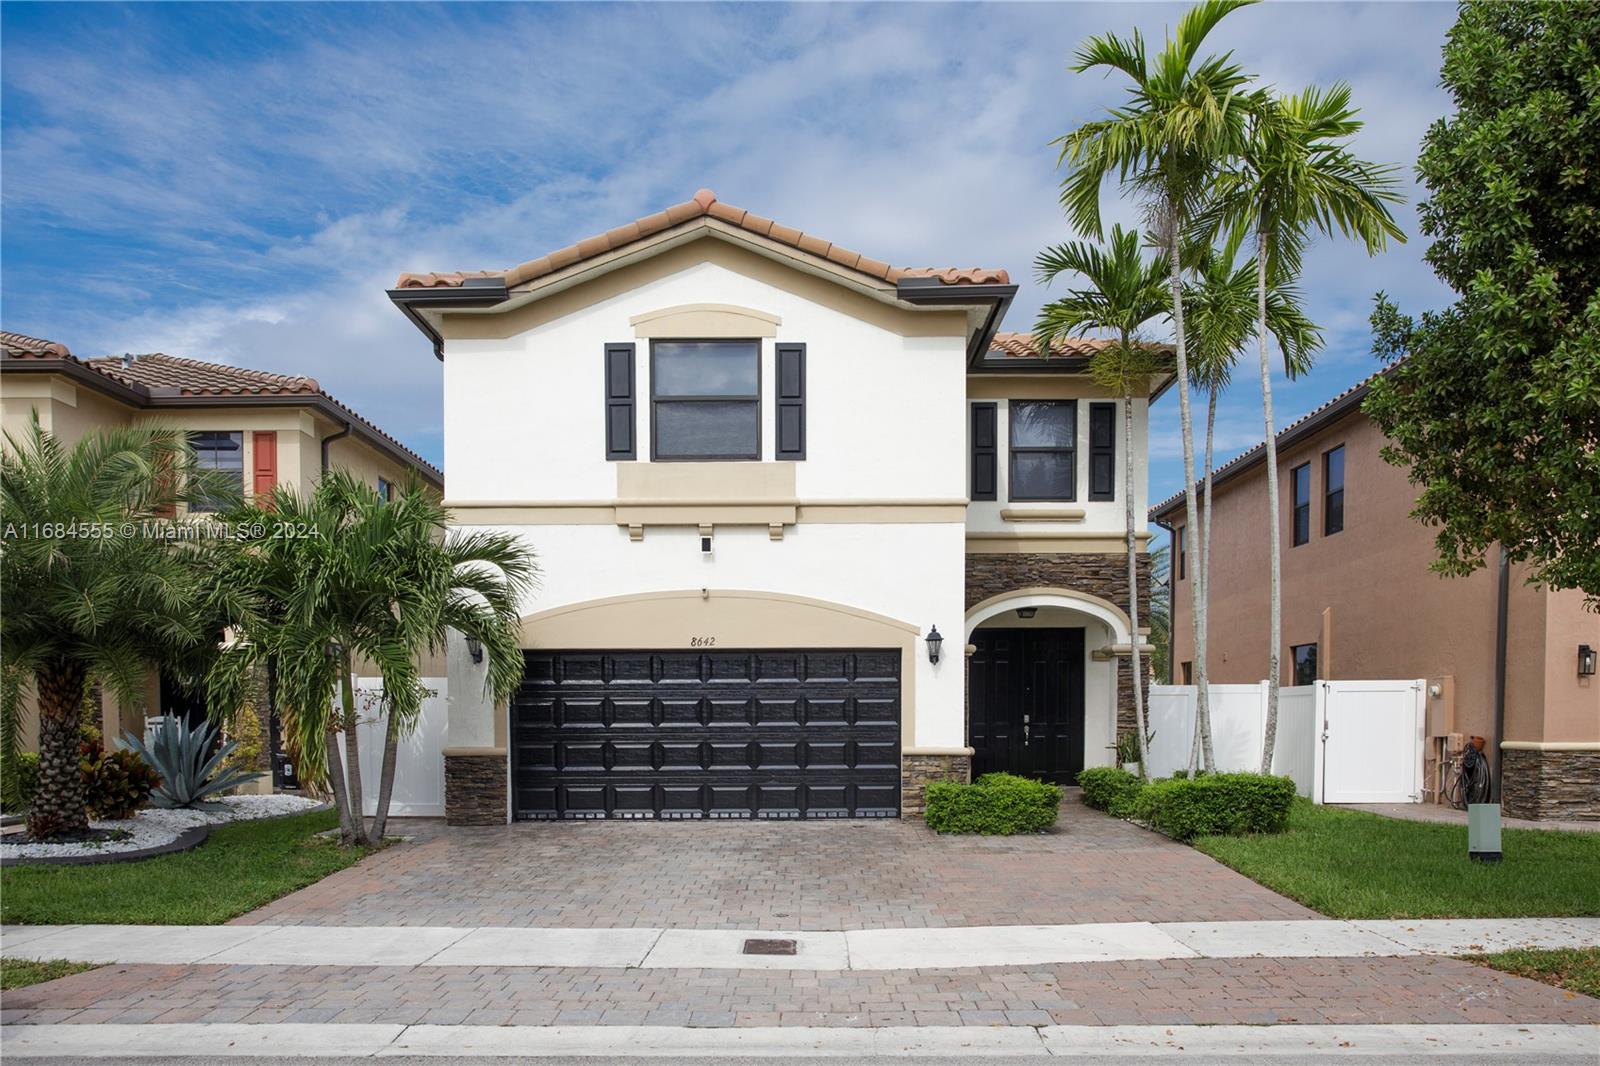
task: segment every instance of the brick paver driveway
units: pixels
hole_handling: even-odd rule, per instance
[[[1081,806],[1072,789],[1057,827],[1051,834],[1012,838],[940,837],[916,819],[796,822],[589,822],[527,823],[491,828],[448,828],[433,820],[400,824],[414,839],[237,920],[270,924],[833,929],[1147,921],[1291,920],[1317,916],[1185,846]]]

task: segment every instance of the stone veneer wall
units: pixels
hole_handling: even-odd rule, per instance
[[[1045,586],[1065,588],[1100,597],[1126,610],[1128,601],[1127,556],[1120,553],[969,553],[966,557],[966,608],[995,596],[1025,588]],[[1118,708],[1117,725],[1119,733],[1134,729],[1133,675],[1129,658],[1118,659]],[[1150,554],[1141,551],[1136,562],[1139,585],[1139,625],[1148,629],[1151,582]]]
[[[1510,818],[1600,820],[1600,751],[1543,751],[1505,748],[1502,752],[1501,787],[1504,813]]]
[[[970,780],[971,758],[965,755],[905,755],[902,760],[902,782],[901,817],[920,815],[925,811],[925,789],[927,784],[937,781],[955,781],[964,783]]]
[[[507,770],[507,754],[497,753],[445,754],[445,804],[447,825],[506,825],[508,815]]]

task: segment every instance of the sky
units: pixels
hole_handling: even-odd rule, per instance
[[[5,329],[65,342],[79,356],[151,351],[316,377],[322,386],[436,463],[442,461],[440,369],[427,342],[384,296],[401,271],[504,268],[690,197],[697,189],[893,264],[1005,267],[1022,287],[1003,328],[1026,330],[1052,291],[1035,283],[1031,263],[1041,248],[1073,237],[1060,212],[1054,138],[1119,102],[1119,81],[1066,69],[1075,49],[1089,34],[1138,30],[1157,42],[1184,10],[1170,4],[442,5],[5,5],[0,6],[0,314]],[[1307,313],[1325,332],[1315,370],[1295,381],[1276,380],[1274,402],[1280,428],[1375,370],[1367,318],[1378,289],[1414,313],[1451,299],[1422,260],[1413,169],[1421,136],[1450,106],[1437,81],[1441,47],[1456,12],[1451,3],[1269,3],[1230,14],[1207,42],[1279,90],[1348,81],[1367,124],[1354,146],[1365,159],[1399,166],[1408,204],[1397,213],[1411,240],[1374,257],[1346,241],[1313,245],[1301,281]],[[1258,378],[1247,361],[1219,405],[1218,463],[1263,438]],[[1183,487],[1176,393],[1154,409],[1150,499],[1158,501]],[[1137,210],[1107,188],[1107,220],[1137,221]]]

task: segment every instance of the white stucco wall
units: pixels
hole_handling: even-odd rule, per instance
[[[796,488],[802,499],[964,498],[966,493],[964,416],[965,366],[963,337],[905,337],[723,266],[706,261],[507,339],[451,339],[445,343],[444,380],[445,455],[450,498],[455,501],[611,500],[615,494],[615,463],[605,460],[602,349],[607,342],[636,342],[631,316],[681,305],[711,302],[741,306],[781,317],[776,339],[807,344],[807,458],[797,466]],[[649,459],[649,341],[636,340],[637,434],[640,461]],[[762,343],[762,458],[773,457],[773,338]]]

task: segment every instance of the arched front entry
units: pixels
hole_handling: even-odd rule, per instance
[[[1069,589],[1029,588],[1007,593],[979,603],[968,612],[968,744],[974,749],[973,774],[1002,771],[1070,785],[1084,767],[1110,764],[1116,735],[1117,663],[1109,649],[1129,641],[1128,616],[1108,601]]]

